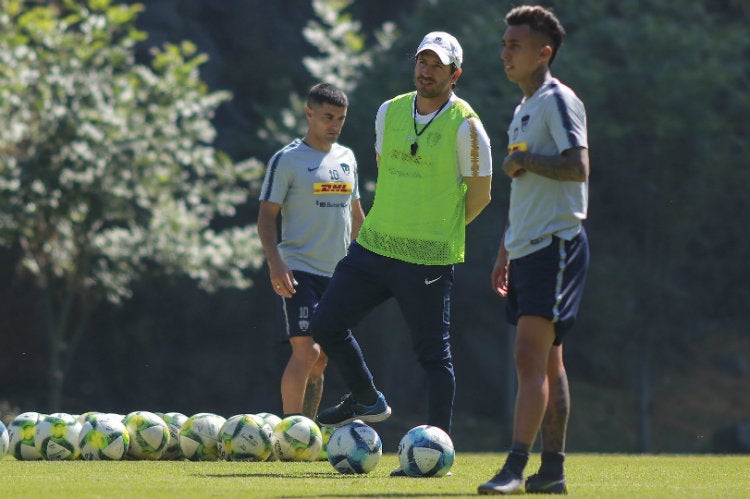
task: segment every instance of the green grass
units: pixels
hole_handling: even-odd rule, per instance
[[[142,498],[157,499],[258,497],[269,498],[351,498],[406,497],[411,498],[476,497],[476,486],[493,476],[503,459],[499,454],[459,453],[450,477],[424,479],[392,478],[387,475],[398,463],[394,454],[384,455],[376,470],[365,476],[340,475],[326,462],[304,463],[270,462],[266,463],[133,461],[113,462],[21,462],[7,456],[0,464],[0,498]],[[750,456],[672,455],[619,455],[569,454],[566,463],[570,497],[638,497],[659,498],[750,497]],[[538,465],[538,456],[531,459],[528,470],[534,471]]]

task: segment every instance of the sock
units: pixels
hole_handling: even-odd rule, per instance
[[[545,477],[556,478],[563,475],[563,468],[565,456],[564,452],[542,452],[541,457],[541,464],[539,474]]]
[[[525,451],[519,450],[511,450],[508,455],[504,466],[521,478],[529,458],[529,453]]]
[[[285,418],[293,416],[299,416],[303,414],[299,413],[284,413],[283,416],[283,418]]]

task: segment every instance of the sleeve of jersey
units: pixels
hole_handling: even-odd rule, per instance
[[[289,173],[289,169],[284,167],[283,152],[279,151],[271,159],[268,164],[261,190],[260,201],[267,201],[279,204],[283,204],[288,190],[290,181]]]
[[[387,108],[390,101],[385,101],[379,108],[376,115],[375,122],[375,143],[374,145],[376,154],[380,155],[382,151],[383,135],[385,127],[385,117]]]
[[[568,149],[579,148],[588,148],[586,115],[584,106],[581,100],[572,94],[556,94],[553,106],[547,106],[548,120],[547,120],[550,132],[560,153]]]
[[[353,176],[354,180],[354,184],[352,188],[352,194],[351,199],[356,200],[360,199],[359,184],[359,179],[358,166],[355,155],[351,151],[351,160],[352,162],[354,175]]]
[[[489,137],[481,121],[475,117],[471,117],[466,119],[459,128],[457,139],[457,161],[459,171],[462,177],[480,177],[492,175],[492,165],[491,146]]]

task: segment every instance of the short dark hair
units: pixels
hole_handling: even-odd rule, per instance
[[[325,103],[340,107],[348,107],[348,99],[345,93],[340,89],[330,84],[324,83],[320,83],[315,85],[310,89],[307,102],[307,105],[315,104],[320,105]]]
[[[566,35],[566,31],[552,10],[541,6],[533,5],[524,5],[513,8],[509,11],[505,18],[506,25],[511,26],[528,25],[531,31],[548,37],[552,45],[552,54],[549,61],[550,67]]]

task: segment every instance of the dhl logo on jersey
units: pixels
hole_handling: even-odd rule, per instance
[[[351,194],[352,192],[353,185],[349,183],[339,182],[317,182],[313,184],[313,194]]]
[[[517,151],[527,151],[528,149],[527,144],[524,142],[517,142],[519,143],[510,144],[508,147],[508,151],[509,153]]]

